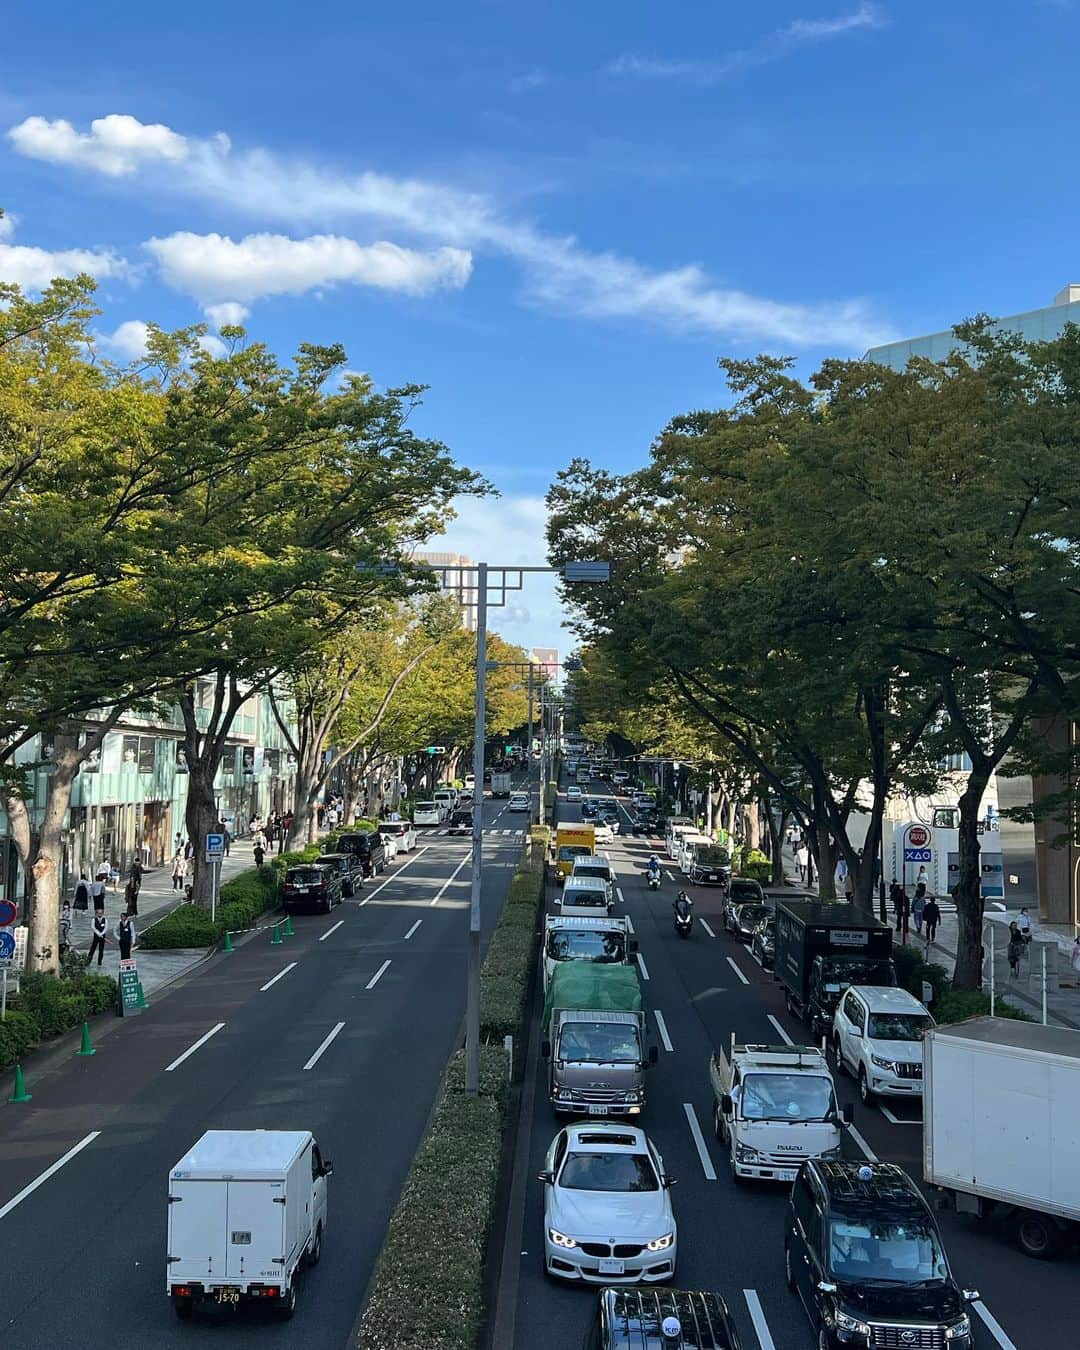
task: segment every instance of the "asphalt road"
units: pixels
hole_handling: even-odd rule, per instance
[[[688,887],[699,919],[689,940],[676,937],[670,904],[685,879],[665,879],[660,892],[648,892],[643,878],[650,851],[664,857],[661,841],[619,836],[607,850],[617,872],[621,900],[615,912],[630,915],[640,946],[644,992],[653,1043],[659,1047],[660,1064],[649,1071],[643,1124],[678,1182],[672,1200],[679,1229],[676,1286],[718,1289],[728,1302],[747,1350],[812,1350],[816,1343],[800,1301],[786,1289],[783,1274],[782,1233],[788,1186],[735,1182],[712,1129],[712,1095],[707,1072],[710,1053],[731,1040],[776,1043],[785,1037],[805,1042],[808,1031],[786,1013],[778,984],[757,965],[746,945],[724,934],[720,920],[722,898],[718,888]],[[524,1206],[509,1215],[508,1252],[518,1237],[519,1268],[505,1270],[502,1286],[513,1315],[504,1306],[501,1328],[511,1328],[514,1350],[578,1349],[595,1315],[596,1290],[552,1281],[543,1274],[542,1186],[535,1178],[559,1125],[547,1099],[544,1061],[534,1064],[534,1107],[520,1134],[516,1169]],[[973,1318],[979,1350],[1040,1350],[1051,1342],[1048,1319],[1068,1306],[1076,1275],[1075,1255],[1049,1264],[1028,1260],[1012,1247],[1003,1229],[943,1212],[938,1219],[958,1282],[983,1293]],[[855,1131],[844,1139],[845,1156],[896,1161],[921,1181],[921,1117],[914,1103],[892,1109],[893,1122],[879,1109],[862,1107],[850,1077],[837,1081],[839,1100],[855,1104]],[[563,821],[580,817],[579,807],[561,802]],[[700,1129],[700,1148],[691,1129],[691,1114]],[[538,995],[532,1011],[534,1027],[541,1012]],[[659,1033],[658,1011],[667,1031],[667,1045]],[[611,790],[593,783],[594,796]]]
[[[21,1349],[74,1346],[130,1350],[191,1344],[193,1338],[238,1347],[275,1343],[310,1350],[345,1347],[400,1188],[426,1123],[442,1069],[458,1035],[464,1010],[470,841],[420,833],[418,847],[328,916],[296,916],[296,936],[277,947],[262,933],[228,956],[215,957],[141,1017],[128,1019],[101,1039],[94,1058],[69,1060],[57,1071],[28,1079],[34,1102],[0,1109],[0,1268],[4,1271],[0,1345]],[[263,1313],[199,1313],[194,1324],[178,1323],[165,1292],[166,1183],[169,1169],[207,1128],[308,1128],[332,1162],[326,1244],[320,1266],[302,1274],[296,1318],[284,1324]],[[483,928],[489,937],[521,850],[526,817],[506,814],[504,801],[485,802]],[[12,1207],[10,1202],[83,1141],[86,1145]],[[339,1022],[345,1024],[311,1067],[306,1066]],[[177,1065],[176,1061],[220,1023],[224,1024]]]

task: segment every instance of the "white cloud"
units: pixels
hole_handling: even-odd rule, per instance
[[[15,218],[11,216],[0,217],[0,281],[17,285],[24,291],[42,290],[57,277],[72,277],[85,272],[98,279],[131,279],[134,270],[126,260],[112,252],[99,252],[83,249],[48,250],[37,247],[2,242],[13,238]]]
[[[129,320],[120,324],[113,333],[102,335],[101,342],[110,354],[122,361],[129,362],[142,360],[145,356],[149,331],[147,323],[139,320]]]
[[[184,159],[188,152],[188,144],[185,138],[162,124],[145,124],[130,115],[113,114],[92,121],[89,133],[80,133],[65,119],[49,120],[39,116],[28,117],[8,133],[17,151],[29,157],[56,163],[80,165],[96,169],[110,176],[120,176],[132,173],[144,162],[158,160],[175,163]]]
[[[208,320],[217,328],[242,325],[249,316],[250,310],[244,305],[231,301],[205,305],[204,312]]]
[[[528,93],[547,86],[552,82],[551,73],[541,68],[534,68],[529,71],[510,79],[508,86],[511,93],[518,94]]]
[[[432,253],[422,253],[382,241],[367,246],[341,236],[321,235],[295,240],[282,235],[260,234],[237,240],[217,234],[199,235],[182,231],[166,238],[148,240],[145,246],[154,257],[166,283],[203,301],[250,301],[272,295],[301,294],[319,287],[343,283],[422,295],[440,287],[459,288],[467,283],[472,264],[468,251],[444,247]]]
[[[263,149],[234,152],[225,136],[186,143],[188,156],[164,176],[148,162],[141,171],[164,192],[181,192],[264,221],[277,221],[298,229],[360,219],[375,228],[394,228],[442,246],[434,255],[416,254],[389,244],[364,245],[332,235],[304,241],[260,234],[238,242],[218,236],[175,235],[148,245],[176,283],[204,302],[245,301],[262,294],[292,293],[341,280],[423,291],[439,284],[464,285],[472,250],[510,257],[522,267],[528,293],[533,299],[585,316],[653,321],[675,330],[787,346],[818,345],[860,351],[894,336],[862,299],[809,304],[775,300],[716,285],[698,263],[663,270],[617,253],[590,250],[572,236],[551,235],[529,222],[508,217],[493,199],[435,183],[368,172],[351,175],[307,161],[283,158]],[[873,26],[878,11],[866,5],[839,20],[798,21],[772,38],[787,44],[814,40],[801,24]]]
[[[14,229],[18,218],[8,213],[0,215],[0,241],[10,240],[14,234]]]
[[[745,69],[766,65],[781,60],[799,48],[858,31],[883,27],[887,22],[886,14],[875,4],[863,2],[855,10],[831,18],[797,19],[745,48],[734,50],[716,59],[658,59],[627,53],[618,57],[607,66],[607,74],[652,79],[672,79],[703,86],[714,85]]]
[[[228,349],[225,343],[215,335],[209,334],[204,334],[197,339],[198,346],[215,358],[222,358],[228,354]]]

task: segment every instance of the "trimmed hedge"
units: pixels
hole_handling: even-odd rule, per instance
[[[506,1056],[501,1049],[485,1048],[481,1051],[480,1095],[470,1099],[463,1091],[463,1053],[452,1056],[430,1124],[410,1169],[371,1280],[356,1344],[357,1350],[474,1350],[484,1316],[483,1269],[499,1174],[509,1068]]]
[[[543,907],[544,893],[543,845],[533,845],[512,878],[507,899],[490,941],[481,972],[480,1010],[480,1034],[482,1040],[500,1044],[506,1035],[517,1035],[523,1023],[527,996],[534,958],[539,915]]]
[[[0,1068],[15,1063],[34,1045],[72,1030],[87,1019],[116,1006],[117,984],[111,977],[80,972],[62,977],[40,972],[23,973],[20,980],[20,993],[10,999],[7,1017],[0,1024]]]
[[[894,945],[892,954],[899,985],[921,1000],[923,981],[929,982],[934,989],[933,1016],[938,1024],[955,1023],[978,1015],[990,1015],[990,995],[983,990],[965,991],[952,990],[949,974],[945,967],[937,963],[927,963],[917,947],[912,945]],[[1030,1021],[1036,1020],[999,997],[995,996],[994,1016],[1013,1020]]]
[[[223,885],[214,921],[210,917],[209,911],[200,905],[183,904],[139,934],[139,946],[145,950],[208,947],[224,936],[225,932],[238,932],[252,927],[263,913],[277,905],[280,893],[278,870],[266,862],[261,869],[249,869]]]

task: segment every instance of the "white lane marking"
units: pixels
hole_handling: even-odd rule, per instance
[[[692,1103],[684,1103],[684,1110],[706,1179],[712,1181],[717,1180],[717,1175],[709,1156],[704,1137]]]
[[[665,870],[665,874],[670,881],[674,882],[677,880],[670,870]]]
[[[656,1009],[654,1013],[662,1043],[666,1051],[673,1052],[673,1047],[663,1014],[660,1010]]]
[[[849,1125],[847,1128],[848,1133],[863,1153],[868,1160],[874,1162],[878,1161],[877,1156],[861,1134],[854,1125]]]
[[[424,846],[398,868],[392,875],[388,877],[363,899],[359,902],[359,906],[364,906],[392,881],[396,879],[404,870],[429,850],[430,846]]]
[[[422,924],[422,920],[417,919],[405,935],[404,940],[408,940],[413,936],[416,931]]]
[[[172,1072],[178,1067],[225,1026],[225,1022],[219,1022],[197,1040],[184,1052],[165,1068],[165,1072]]]
[[[303,1071],[307,1071],[313,1068],[323,1054],[344,1027],[345,1023],[343,1021],[337,1023],[303,1067]]]
[[[623,893],[620,887],[616,887],[616,894],[620,903],[625,903]]]
[[[749,1289],[743,1291],[752,1323],[762,1350],[775,1350],[775,1344],[767,1323],[758,1294],[755,1290]]]
[[[0,1209],[0,1220],[13,1210],[28,1196],[51,1177],[69,1161],[97,1138],[101,1132],[96,1130],[88,1134],[18,1193]]]
[[[368,990],[373,989],[391,963],[391,959],[387,959],[378,970],[365,987]]]
[[[788,1034],[783,1026],[774,1015],[768,1013],[767,1018],[783,1041],[787,1045],[793,1045],[793,1038]]]
[[[274,985],[279,980],[296,967],[297,963],[294,961],[289,963],[279,972],[260,988],[260,992],[264,992]]]
[[[986,1306],[981,1300],[975,1300],[972,1305],[990,1332],[1003,1350],[1017,1350],[1015,1345]]]
[[[466,864],[471,862],[471,851],[463,858],[450,876],[445,882],[430,903],[433,908],[448,888],[454,881],[458,874]]]
[[[726,960],[744,986],[749,984],[749,978],[743,973],[733,957],[727,955]]]
[[[699,915],[698,917],[701,924],[710,938],[715,938],[716,935],[714,931],[705,919]]]
[[[880,1110],[884,1117],[891,1123],[895,1125],[913,1125],[922,1126],[922,1118],[914,1120],[907,1120],[899,1118],[879,1099],[878,1104]]]
[[[764,965],[751,945],[750,950],[750,954],[752,958],[759,966],[764,971]]]
[[[635,931],[632,919],[628,916],[626,916],[627,930],[630,935],[634,935]]]
[[[650,978],[644,959],[640,952],[636,954],[636,960],[642,976],[644,980],[648,981]]]
[[[335,923],[318,938],[320,942],[325,940],[339,928],[343,925],[344,921],[343,918]]]

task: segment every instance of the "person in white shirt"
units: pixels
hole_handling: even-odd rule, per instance
[[[92,926],[92,942],[86,958],[86,966],[91,964],[96,949],[98,958],[97,963],[100,968],[103,960],[105,940],[109,930],[108,922],[103,909],[95,910]]]
[[[1032,924],[1028,909],[1027,907],[1023,907],[1016,921],[1021,936],[1025,944],[1030,944],[1032,933]]]

